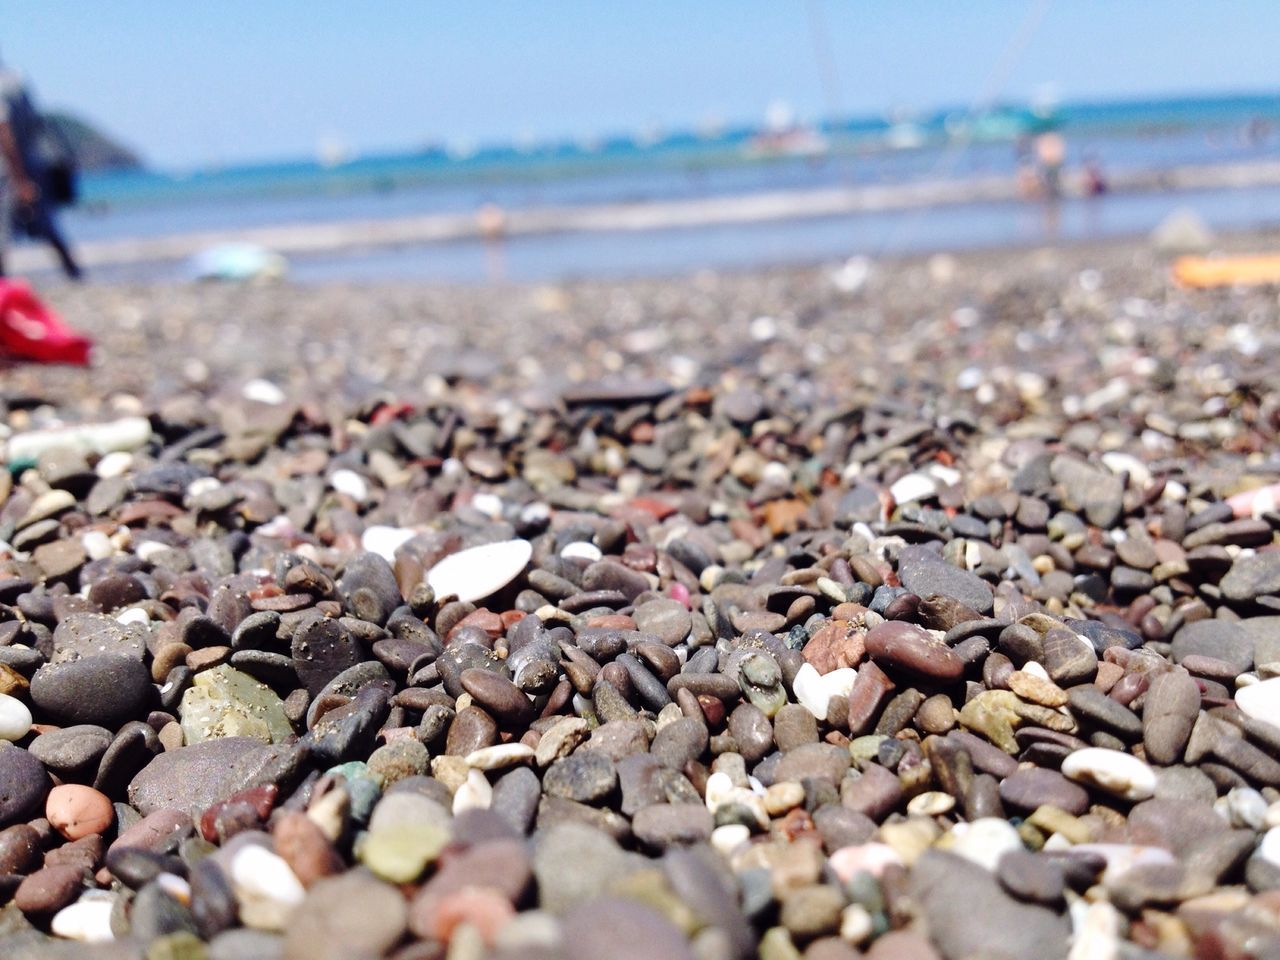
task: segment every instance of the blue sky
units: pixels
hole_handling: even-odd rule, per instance
[[[337,138],[360,152],[413,147],[431,140],[473,141],[589,135],[645,128],[692,126],[705,119],[758,120],[772,99],[786,99],[801,117],[819,117],[831,104],[850,114],[970,103],[993,85],[992,73],[1033,4],[1008,0],[880,0],[687,0],[541,0],[347,0],[163,0],[7,0],[0,9],[0,54],[29,74],[43,103],[77,109],[135,147],[156,165],[170,167],[311,155],[322,138]],[[1158,2],[1055,0],[1000,88],[1005,97],[1027,97],[1050,82],[1064,100],[1188,92],[1280,90],[1275,51],[1280,45],[1280,19],[1273,0],[1162,0]],[[814,9],[827,26],[836,82],[824,91],[814,53],[810,15]]]

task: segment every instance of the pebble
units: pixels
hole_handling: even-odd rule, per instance
[[[26,750],[8,743],[0,743],[0,828],[25,820],[43,804],[51,786],[48,775],[40,762]]]
[[[95,789],[77,784],[61,784],[51,790],[46,801],[46,817],[54,828],[65,838],[73,841],[88,836],[104,833],[114,822],[114,811],[110,798]]]
[[[1280,727],[1280,676],[1253,684],[1243,686],[1236,690],[1234,697],[1235,704],[1245,715]]]
[[[1123,800],[1136,801],[1147,799],[1154,796],[1157,782],[1155,771],[1140,759],[1127,753],[1111,749],[1090,747],[1074,751],[1062,763],[1061,772],[1071,779],[1102,790]]]
[[[77,901],[64,907],[55,914],[50,922],[50,930],[56,936],[77,942],[94,944],[112,942],[115,938],[112,921],[116,908],[115,898],[87,894]]]
[[[297,877],[283,859],[263,846],[248,844],[241,847],[231,859],[228,874],[239,908],[239,917],[244,924],[255,929],[277,931],[285,929],[290,918],[305,898],[305,890]]]
[[[111,654],[86,657],[43,666],[32,676],[30,691],[33,704],[48,717],[62,724],[91,724],[114,729],[141,712],[155,694],[151,678],[144,664],[133,656]]]
[[[356,956],[381,956],[401,940],[407,925],[407,909],[404,899],[396,889],[379,881],[364,871],[355,870],[340,875],[321,879],[311,888],[293,914],[284,939],[284,957],[311,958],[318,960],[341,960]]]
[[[1016,252],[978,270],[967,257],[860,269],[860,323],[840,327],[842,352],[887,357],[894,389],[862,376],[819,376],[840,293],[800,271],[700,279],[699,298],[681,280],[506,292],[399,293],[389,323],[347,324],[342,358],[245,394],[239,367],[205,350],[198,381],[155,377],[131,395],[106,367],[53,393],[18,367],[0,433],[17,438],[118,408],[145,426],[123,457],[51,447],[1,478],[0,693],[0,895],[12,901],[0,938],[37,936],[89,901],[124,940],[108,949],[156,960],[181,957],[478,956],[877,957],[1244,955],[1271,947],[1266,919],[1276,884],[1280,727],[1269,699],[1280,661],[1273,476],[1276,298],[1246,289],[1184,293],[1139,258],[1084,247],[1032,262]],[[270,322],[242,324],[263,371],[294,369],[298,345],[368,307],[331,290],[317,312],[305,287],[242,292],[193,287],[162,318],[242,316],[274,302]],[[145,290],[59,293],[85,315],[131,315],[144,333],[160,322]],[[396,331],[396,316],[459,317],[448,345],[430,325]],[[367,362],[380,390],[358,399],[354,366]],[[190,338],[148,336],[162,360]],[[906,336],[882,318],[917,316]],[[539,337],[509,337],[513,317]]]
[[[30,711],[24,703],[16,698],[5,694],[0,694],[0,740],[11,742],[19,741],[30,732],[32,725],[32,716]]]
[[[923,628],[904,621],[886,621],[870,629],[865,637],[866,653],[880,666],[890,670],[900,670],[919,677],[947,681],[959,679],[964,671],[964,663],[951,649]]]

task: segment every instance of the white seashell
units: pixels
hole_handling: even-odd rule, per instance
[[[532,555],[532,546],[528,541],[517,539],[473,547],[448,556],[435,565],[427,575],[427,581],[439,599],[455,594],[463,602],[475,601],[485,598],[506,586],[524,570]]]

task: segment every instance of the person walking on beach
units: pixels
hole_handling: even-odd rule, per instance
[[[11,225],[15,224],[31,237],[44,240],[52,245],[67,276],[74,280],[81,278],[81,270],[56,224],[53,204],[51,166],[46,152],[49,134],[46,123],[36,110],[20,73],[0,63],[0,153],[3,157],[4,169],[0,173],[0,276],[4,275],[3,253]]]

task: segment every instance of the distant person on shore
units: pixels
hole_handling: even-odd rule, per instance
[[[1048,201],[1055,201],[1060,198],[1062,189],[1061,174],[1065,156],[1065,144],[1063,138],[1056,132],[1050,131],[1035,137],[1034,149],[1042,185],[1043,195]]]
[[[15,225],[32,238],[44,240],[52,245],[67,276],[74,280],[81,279],[81,270],[59,230],[54,213],[55,187],[48,149],[49,132],[46,123],[36,110],[20,73],[0,63],[0,152],[5,166],[0,176],[0,277],[4,274],[3,254],[9,231]]]
[[[1084,162],[1082,180],[1082,189],[1085,196],[1090,197],[1100,196],[1108,192],[1109,186],[1097,157],[1087,156]]]

